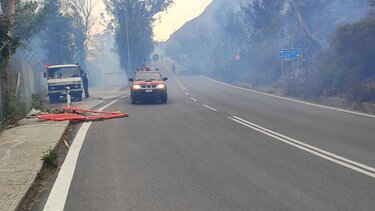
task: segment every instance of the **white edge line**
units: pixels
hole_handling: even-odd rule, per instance
[[[203,106],[207,108],[216,112],[218,111],[218,110],[207,105],[203,104]]]
[[[375,115],[368,114],[352,111],[344,109],[337,108],[323,105],[312,103],[307,102],[299,100],[288,98],[270,94],[257,91],[250,89],[244,88],[229,84],[219,81],[213,79],[203,75],[199,75],[202,77],[213,82],[226,86],[239,89],[246,91],[263,95],[272,97],[289,101],[317,107],[332,110],[348,113],[353,114],[364,116],[368,117],[375,118]]]
[[[93,122],[86,122],[83,123],[76,136],[69,150],[64,162],[61,167],[60,171],[51,191],[49,195],[46,203],[43,210],[48,211],[63,211],[64,209],[70,187],[74,174],[79,154],[85,139],[87,132]],[[115,100],[110,103],[106,105],[99,109],[101,111],[107,108],[117,102],[119,100]]]
[[[375,179],[375,174],[371,172],[374,168],[359,163],[328,152],[312,146],[307,144],[305,144],[294,139],[287,137],[283,135],[257,125],[257,126],[262,129],[259,129],[249,124],[246,123],[249,121],[244,120],[244,123],[241,118],[234,116],[232,117],[228,117],[229,119],[261,133],[276,139],[282,142],[300,149],[304,151],[308,152],[322,158],[343,166],[371,177]],[[273,132],[277,135],[274,135],[268,132]],[[310,146],[310,150],[309,147],[301,146],[304,145]],[[292,141],[287,140],[289,139],[295,141],[295,143]],[[345,160],[347,162],[341,161],[342,160]],[[350,163],[354,163],[355,165],[350,164]],[[288,139],[284,139],[284,137],[288,138]],[[360,168],[356,166],[360,166],[362,168]],[[366,169],[370,171],[363,170]],[[325,152],[325,154],[323,153],[321,152]],[[336,158],[340,158],[340,160],[338,159]],[[278,135],[280,136],[275,136]],[[328,157],[331,156],[333,157]],[[360,169],[363,168],[365,169]]]

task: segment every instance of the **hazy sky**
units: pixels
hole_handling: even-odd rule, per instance
[[[155,37],[153,38],[157,41],[163,41],[167,40],[172,33],[177,30],[182,26],[188,21],[200,15],[204,10],[213,0],[174,0],[175,4],[170,7],[167,12],[163,12],[157,15],[161,15],[161,20],[155,23],[154,31]],[[96,7],[97,15],[104,11],[104,7],[103,0],[96,0],[97,2]]]
[[[188,21],[200,15],[204,10],[213,0],[175,0],[175,4],[166,12],[161,13],[161,20],[155,23],[154,32],[155,35],[154,38],[157,41],[163,41],[167,40],[172,33],[177,30],[182,26]]]

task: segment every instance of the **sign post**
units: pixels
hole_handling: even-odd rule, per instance
[[[291,48],[289,49],[285,49],[279,50],[278,55],[279,59],[281,59],[282,85],[282,90],[284,90],[284,60],[290,60],[292,63],[292,70],[294,73],[294,60],[296,59],[300,59],[302,58],[302,54],[303,52],[301,48]]]

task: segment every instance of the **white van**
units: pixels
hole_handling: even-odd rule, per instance
[[[70,89],[70,93],[71,97],[78,101],[82,101],[83,85],[82,80],[81,75],[82,77],[83,72],[78,64],[68,64],[64,65],[55,65],[47,67],[47,69],[44,75],[46,79],[46,83],[47,85],[48,91],[47,91],[50,102],[53,103],[59,102],[62,99],[66,99],[66,90],[68,86]]]

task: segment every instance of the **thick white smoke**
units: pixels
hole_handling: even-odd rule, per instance
[[[87,64],[87,70],[90,82],[92,86],[120,87],[128,85],[128,79],[124,71],[121,67],[119,57],[115,50],[114,43],[114,38],[111,33],[107,32],[106,33],[97,35],[93,38],[92,42],[92,46],[90,47]]]

